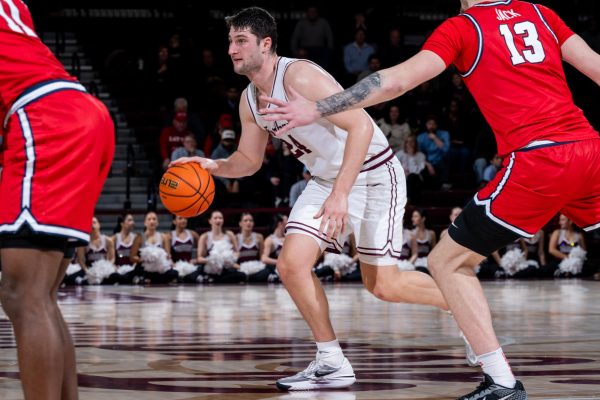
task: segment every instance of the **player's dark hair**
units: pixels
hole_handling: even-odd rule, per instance
[[[267,37],[270,37],[272,42],[271,51],[272,55],[276,53],[277,45],[277,38],[278,38],[276,21],[272,15],[264,9],[259,7],[250,7],[244,9],[233,15],[225,18],[225,21],[228,29],[234,28],[234,30],[249,29],[251,33],[255,35],[259,41]]]

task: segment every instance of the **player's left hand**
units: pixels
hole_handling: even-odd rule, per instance
[[[344,231],[347,224],[348,212],[348,195],[338,193],[333,190],[324,203],[319,211],[314,217],[315,219],[322,218],[319,230],[320,233],[330,239],[336,238]]]
[[[258,111],[265,116],[262,117],[268,121],[288,121],[287,125],[281,128],[276,132],[276,136],[280,136],[291,129],[309,124],[322,117],[316,106],[316,102],[307,99],[301,95],[290,86],[287,89],[290,101],[286,102],[275,98],[264,96],[260,96],[260,100],[278,106],[274,108],[262,108]]]

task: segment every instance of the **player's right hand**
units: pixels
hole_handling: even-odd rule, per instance
[[[169,167],[176,165],[179,165],[187,163],[194,162],[198,163],[201,167],[209,172],[215,171],[218,167],[218,164],[213,160],[206,158],[194,156],[195,157],[182,157],[176,160],[172,161],[169,165]]]

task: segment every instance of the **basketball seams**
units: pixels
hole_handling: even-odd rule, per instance
[[[196,194],[200,194],[199,189],[198,189],[193,185],[190,183],[185,179],[175,173],[171,171],[167,171],[167,172],[176,177],[186,184],[193,190],[195,190]],[[182,168],[184,167],[177,165],[174,166],[169,168],[175,168],[179,167]],[[201,183],[199,180],[198,184],[199,187]],[[183,168],[185,169],[187,169],[188,168]]]
[[[170,167],[165,173],[170,175],[174,178],[187,185],[193,192],[188,195],[174,194],[158,189],[164,205],[168,201],[169,197],[183,199],[194,199],[191,203],[181,208],[175,210],[167,208],[173,213],[185,217],[192,217],[200,214],[210,207],[215,194],[214,180],[212,175],[198,165],[197,167],[193,164],[184,164]],[[193,176],[188,176],[187,179],[181,176],[175,169],[182,169],[189,173],[191,168],[197,180],[197,188],[188,181]],[[207,180],[205,183],[202,173],[206,173]],[[186,200],[181,201],[185,203]],[[176,204],[180,206],[181,204]]]

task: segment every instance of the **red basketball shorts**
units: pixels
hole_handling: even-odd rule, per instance
[[[600,138],[560,144],[548,144],[517,151],[506,157],[502,168],[488,185],[477,193],[474,200],[475,204],[485,207],[485,213],[491,220],[521,236],[531,237],[559,212],[563,213],[577,225],[588,231],[600,228]]]
[[[75,82],[51,81],[36,86],[23,93],[14,103],[5,120],[4,167],[0,181],[0,235],[16,234],[21,228],[27,227],[36,234],[66,238],[76,244],[87,244],[89,236],[94,209],[111,166],[114,150],[114,126],[106,107],[97,99],[86,93],[83,86]]]

